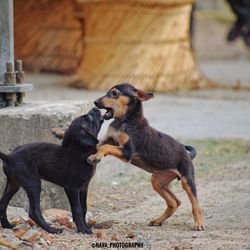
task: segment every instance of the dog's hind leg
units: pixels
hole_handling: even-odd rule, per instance
[[[181,203],[181,202],[173,193],[170,189],[169,185],[172,180],[178,177],[179,176],[175,173],[170,171],[164,171],[164,172],[153,174],[151,180],[152,185],[155,191],[159,193],[161,197],[165,200],[167,204],[167,208],[163,214],[158,218],[154,220],[151,221],[149,225],[152,226],[161,226],[164,222],[168,218],[173,215],[173,214]]]
[[[198,203],[196,192],[196,187],[193,178],[189,178],[183,177],[181,179],[182,186],[183,188],[186,192],[189,198],[192,205],[192,211],[195,223],[194,228],[194,230],[198,230],[199,231],[204,230],[203,220],[202,215],[201,209]]]
[[[84,221],[81,203],[80,198],[80,191],[79,189],[71,188],[64,188],[64,189],[69,200],[72,212],[73,220],[76,223],[77,231],[85,234],[92,234],[92,232],[91,230]],[[86,197],[87,199],[87,196]]]
[[[53,234],[58,233],[56,234],[62,233],[63,230],[58,228],[54,228],[50,227],[44,219],[41,213],[40,204],[41,183],[41,180],[38,178],[34,178],[34,176],[32,180],[30,178],[25,181],[23,185],[22,185],[26,192],[29,200],[29,217],[33,220],[42,228],[48,232]]]
[[[0,201],[0,220],[3,228],[12,228],[16,225],[13,225],[8,221],[6,211],[9,203],[12,198],[17,191],[19,190],[20,186],[14,179],[11,179],[11,177],[7,177],[7,181],[5,189],[2,197]]]
[[[181,204],[181,202],[178,198],[172,191],[169,186],[168,188],[168,192],[171,196],[172,194],[172,196],[175,200],[177,204],[178,208]]]

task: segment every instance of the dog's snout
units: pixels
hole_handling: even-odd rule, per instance
[[[95,100],[94,103],[97,108],[102,108],[102,104],[101,99],[100,97],[99,99]]]

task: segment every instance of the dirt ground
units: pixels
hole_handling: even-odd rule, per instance
[[[88,236],[76,233],[75,229],[64,228],[63,234],[50,236],[49,246],[38,243],[34,249],[85,249],[94,249],[93,245],[100,244],[138,242],[143,244],[143,249],[176,250],[180,249],[221,250],[250,249],[250,242],[249,238],[250,230],[249,224],[250,218],[250,200],[249,196],[250,184],[250,141],[235,140],[209,139],[191,140],[182,140],[195,146],[198,150],[198,154],[194,161],[196,168],[196,178],[199,201],[203,211],[205,226],[205,231],[192,231],[193,221],[190,203],[179,182],[173,181],[172,188],[182,202],[175,214],[160,227],[152,227],[148,226],[149,221],[156,218],[166,209],[166,205],[162,198],[152,190],[150,183],[150,174],[132,166],[110,157],[105,158],[98,166],[96,174],[92,181],[88,201],[89,206],[88,213],[88,219],[99,222],[113,220],[113,226],[108,229],[93,229],[94,235]],[[26,244],[20,249],[31,249],[30,245]],[[39,227],[39,232],[44,232]],[[1,228],[0,233],[5,232]],[[97,238],[98,234],[102,238]]]
[[[144,249],[214,249],[218,250],[225,249],[250,249],[250,242],[249,238],[250,230],[249,224],[250,218],[250,199],[249,195],[250,185],[250,142],[243,142],[239,140],[222,140],[207,139],[203,140],[188,141],[198,148],[199,154],[195,160],[199,201],[203,211],[205,223],[205,231],[199,232],[192,230],[193,222],[190,203],[179,182],[173,181],[172,188],[183,203],[174,215],[160,227],[153,227],[147,226],[150,220],[160,215],[166,207],[165,203],[158,194],[153,191],[150,184],[150,175],[130,165],[124,164],[117,160],[108,158],[98,165],[97,173],[93,181],[89,199],[89,217],[94,220],[115,220],[114,224],[110,229],[94,230],[94,233],[105,232],[103,238],[99,239],[95,236],[83,236],[75,233],[74,229],[66,229],[62,235],[55,236],[50,247],[53,249],[92,249],[91,244],[98,242],[111,242],[111,238],[116,236],[119,242],[140,242],[144,244]],[[133,239],[127,238],[132,235]]]

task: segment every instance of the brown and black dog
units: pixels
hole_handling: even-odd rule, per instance
[[[128,83],[117,85],[110,89],[105,96],[98,99],[94,102],[98,108],[108,110],[103,117],[107,120],[114,118],[114,120],[109,127],[106,135],[99,145],[97,153],[88,157],[88,163],[95,164],[100,162],[102,158],[108,155],[114,156],[126,162],[130,162],[134,165],[153,174],[151,180],[154,190],[167,202],[167,208],[163,214],[158,218],[149,223],[153,226],[160,226],[168,218],[172,215],[181,203],[181,202],[171,190],[169,186],[170,182],[176,178],[180,179],[184,190],[185,190],[191,202],[195,224],[194,226],[195,230],[204,230],[202,214],[200,207],[197,200],[197,195],[195,181],[194,167],[192,161],[196,154],[195,148],[188,146],[184,146],[168,135],[160,132],[151,127],[143,114],[142,102],[153,98],[153,94],[139,90]]]

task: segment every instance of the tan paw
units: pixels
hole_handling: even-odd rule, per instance
[[[158,219],[157,219],[150,221],[149,226],[162,226],[162,221]]]
[[[63,129],[59,128],[52,128],[51,131],[54,136],[59,139],[63,139],[65,131]]]
[[[205,229],[205,228],[202,222],[196,222],[193,229],[196,231],[204,231]]]
[[[101,160],[100,156],[99,158],[98,155],[94,154],[96,155],[91,155],[87,158],[87,162],[92,165],[94,165],[100,162]]]

